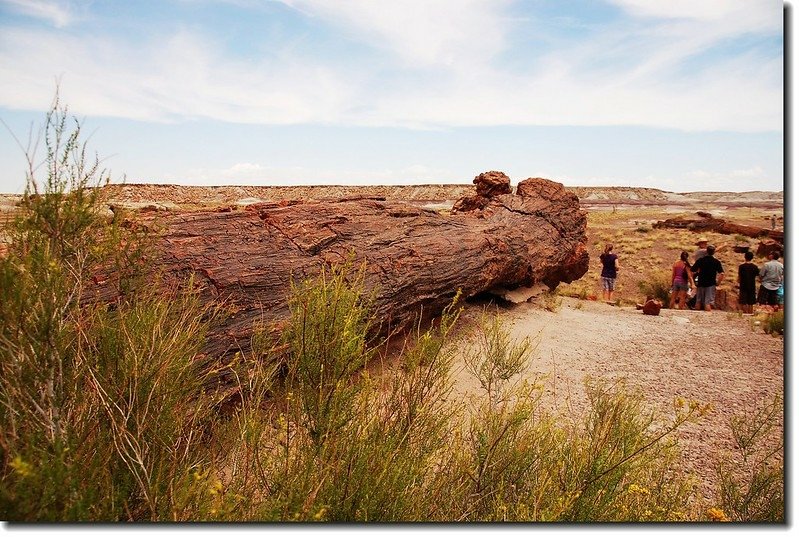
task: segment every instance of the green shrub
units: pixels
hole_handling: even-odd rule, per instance
[[[137,282],[138,264],[120,270],[127,261],[142,259],[142,237],[107,220],[102,211],[99,185],[108,179],[96,164],[87,163],[78,125],[67,133],[66,111],[56,108],[47,115],[45,131],[47,177],[40,189],[31,169],[19,216],[8,229],[11,240],[7,255],[0,260],[0,519],[25,521],[171,519],[173,486],[197,460],[196,450],[208,411],[201,393],[203,376],[193,359],[204,337],[206,312],[190,292],[175,291],[172,296],[139,289],[108,307],[90,304],[87,284],[102,274],[109,274],[108,284],[118,292]]]
[[[560,310],[563,301],[557,290],[550,290],[545,292],[540,296],[539,301],[542,307],[546,310],[554,313]]]
[[[768,334],[780,335],[784,334],[784,310],[780,310],[769,314],[763,322],[763,329]]]
[[[735,521],[758,522],[784,522],[785,510],[782,424],[784,411],[782,395],[776,395],[769,401],[758,401],[752,410],[738,413],[731,418],[729,425],[736,449],[719,458],[715,466],[717,482],[717,507],[708,512],[711,518],[721,518]]]
[[[671,290],[670,275],[670,271],[655,271],[649,273],[644,279],[638,282],[639,291],[646,297],[651,297],[661,302],[665,306],[669,306]]]
[[[589,409],[584,421],[551,413],[543,403],[542,383],[523,381],[520,375],[532,349],[528,341],[511,344],[508,332],[496,320],[482,323],[480,330],[491,337],[482,337],[482,352],[467,361],[467,368],[480,382],[485,396],[473,402],[467,425],[455,428],[466,432],[458,436],[453,464],[451,520],[566,521],[641,521],[686,520],[690,515],[686,509],[692,490],[691,480],[681,471],[674,433],[686,423],[698,419],[707,409],[697,403],[686,404],[680,401],[674,419],[664,425],[654,412],[645,409],[643,393],[630,391],[622,382],[612,385],[598,381],[588,383]]]
[[[459,312],[450,308],[436,326],[424,331],[419,326],[398,360],[397,368],[373,377],[362,368],[375,353],[365,345],[371,324],[360,287],[361,277],[352,275],[346,267],[323,271],[319,277],[296,285],[290,302],[292,315],[284,337],[289,349],[288,369],[282,401],[261,415],[267,426],[259,449],[253,451],[253,473],[257,467],[262,500],[252,506],[250,516],[258,520],[305,520],[350,521],[421,520],[429,502],[424,487],[436,461],[447,446],[452,409],[447,403],[451,351],[444,350],[444,342]]]

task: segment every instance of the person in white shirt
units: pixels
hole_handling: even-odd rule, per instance
[[[784,267],[779,261],[781,253],[778,250],[769,254],[770,260],[763,265],[760,270],[759,277],[761,283],[758,294],[758,303],[761,305],[777,306],[779,304],[777,291],[783,283],[784,273]]]

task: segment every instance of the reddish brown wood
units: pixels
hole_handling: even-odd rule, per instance
[[[704,232],[711,231],[723,234],[737,234],[754,238],[768,237],[781,242],[784,241],[784,232],[760,227],[737,224],[726,220],[712,217],[690,218],[677,217],[652,224],[654,228],[667,228],[688,229],[699,232]]]
[[[419,315],[436,316],[449,304],[459,289],[467,297],[498,287],[528,286],[542,282],[552,287],[580,278],[588,269],[585,232],[586,216],[576,196],[566,191],[561,184],[543,179],[530,179],[519,184],[519,194],[494,194],[491,188],[481,204],[484,208],[466,212],[444,213],[395,202],[372,199],[351,199],[336,201],[262,203],[231,211],[206,210],[158,215],[157,225],[163,230],[158,249],[157,266],[169,277],[182,278],[193,274],[204,288],[204,299],[226,303],[234,313],[211,332],[206,350],[210,356],[220,356],[241,348],[247,350],[255,323],[285,320],[288,315],[287,298],[292,281],[317,275],[323,265],[339,264],[354,256],[355,265],[365,264],[365,287],[375,295],[375,311],[384,332],[408,327]]]

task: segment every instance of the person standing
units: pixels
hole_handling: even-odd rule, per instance
[[[777,222],[776,214],[772,214],[771,219],[771,229],[774,230],[776,229],[776,220]]]
[[[615,289],[615,281],[617,277],[617,272],[620,268],[617,255],[612,252],[613,248],[613,244],[607,244],[603,253],[599,256],[602,263],[601,279],[603,290],[603,299],[608,302],[612,302],[613,293]]]
[[[686,305],[687,295],[688,289],[694,285],[693,276],[690,265],[688,262],[689,255],[687,251],[683,251],[680,255],[680,259],[675,262],[672,268],[672,287],[669,308],[673,310],[676,304],[679,309],[685,309]]]
[[[745,262],[738,267],[738,272],[739,294],[738,302],[743,312],[749,314],[753,314],[753,306],[756,302],[756,279],[759,274],[759,267],[752,262],[753,254],[750,250],[744,253]]]
[[[715,295],[716,287],[724,280],[724,272],[723,267],[720,261],[714,257],[715,249],[714,245],[708,245],[706,249],[706,255],[700,258],[692,267],[693,272],[697,274],[697,290],[695,308],[697,310],[703,309],[706,311],[710,311],[715,302]]]
[[[707,253],[708,239],[704,238],[700,238],[695,245],[699,248],[693,253],[693,262],[696,263],[700,258],[705,256]]]
[[[761,282],[760,288],[758,292],[758,303],[762,305],[778,306],[778,290],[783,283],[784,273],[784,266],[778,261],[782,252],[774,251],[769,256],[770,260],[763,265],[759,272],[759,278]]]

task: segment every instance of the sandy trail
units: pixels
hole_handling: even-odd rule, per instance
[[[676,396],[711,404],[713,409],[697,424],[688,424],[679,435],[686,467],[697,474],[703,484],[702,494],[710,499],[714,458],[733,447],[728,423],[733,414],[752,408],[753,403],[783,392],[783,372],[784,340],[752,327],[752,318],[720,311],[703,312],[662,309],[660,316],[647,316],[633,307],[618,307],[599,302],[583,301],[564,297],[559,311],[551,312],[531,303],[520,304],[501,313],[514,338],[529,337],[539,342],[524,376],[530,379],[545,376],[545,399],[561,411],[581,412],[587,404],[584,383],[586,376],[611,380],[626,379],[628,386],[642,389],[650,405],[666,418],[673,415],[673,403]],[[478,389],[478,383],[460,368],[462,362],[455,365],[455,391],[462,396]],[[466,319],[479,317],[479,308],[473,307],[465,312]]]

